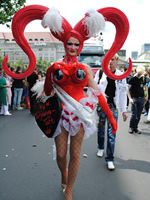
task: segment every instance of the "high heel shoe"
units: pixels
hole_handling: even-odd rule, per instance
[[[63,193],[65,193],[65,187],[63,190]]]
[[[66,188],[66,184],[64,184],[62,183],[61,185],[64,190]]]

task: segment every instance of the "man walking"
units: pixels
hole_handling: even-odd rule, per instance
[[[141,134],[141,131],[138,130],[138,126],[140,119],[144,104],[144,102],[147,102],[148,100],[148,87],[146,81],[146,80],[143,75],[145,71],[145,67],[141,66],[138,66],[136,70],[136,73],[128,82],[127,95],[128,93],[129,100],[131,104],[131,115],[129,127],[129,133],[134,134],[132,133],[136,133]],[[146,95],[144,99],[144,86],[146,90]]]
[[[111,110],[116,121],[117,123],[118,119],[118,109],[120,106],[120,109],[122,113],[123,120],[126,121],[127,117],[126,109],[127,101],[127,90],[126,79],[120,80],[114,80],[109,78],[103,73],[102,77],[98,85],[99,87],[103,92],[106,97],[107,101],[108,104]],[[106,119],[108,124],[107,129],[107,147],[105,161],[106,159],[108,169],[110,170],[114,170],[115,169],[114,160],[114,156],[115,144],[116,132],[113,136],[112,133],[112,129],[107,117],[100,107],[98,106],[99,123],[98,126],[98,149],[97,156],[99,157],[103,157],[104,153],[105,133]],[[119,58],[118,54],[115,54],[113,58],[110,60],[109,64],[109,68],[111,72],[117,75],[122,75],[121,71],[117,69],[117,64],[119,60]],[[95,77],[96,83],[99,78],[98,77],[99,72],[98,71]]]

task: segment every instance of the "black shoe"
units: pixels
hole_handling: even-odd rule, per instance
[[[134,132],[138,134],[142,134],[140,133],[142,132],[137,129],[135,129]]]
[[[135,133],[134,132],[132,128],[129,128],[128,132],[131,134]]]

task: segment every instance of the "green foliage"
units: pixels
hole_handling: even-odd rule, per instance
[[[37,62],[36,66],[37,70],[46,71],[49,66],[51,65],[52,61],[48,62],[44,60],[37,60]]]
[[[21,67],[23,72],[26,70],[26,69],[22,60],[23,59],[20,59],[15,62],[17,63],[13,65],[16,69],[19,65]]]
[[[25,6],[25,4],[26,0],[1,0],[0,3],[0,24],[4,24],[8,27],[9,27],[11,26],[7,23],[11,22],[12,19],[14,15],[21,7]]]
[[[50,66],[53,61],[49,61],[49,62],[45,60],[37,60],[37,62],[36,66],[37,70],[41,71],[45,71],[46,73],[47,68]],[[25,66],[24,61],[23,63],[22,59],[18,59],[20,60],[17,60],[15,64],[11,63],[12,62],[7,62],[7,65],[11,67],[13,66],[13,67],[17,68],[19,66],[21,67],[23,72],[26,71],[26,70],[28,66]],[[0,66],[2,66],[3,57],[1,53],[1,47],[0,49]]]

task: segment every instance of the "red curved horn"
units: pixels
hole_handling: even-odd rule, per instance
[[[14,15],[12,23],[12,31],[14,38],[19,46],[20,46],[27,55],[29,59],[29,65],[27,69],[24,73],[20,74],[16,74],[10,71],[7,65],[8,55],[6,55],[2,63],[3,68],[6,73],[10,76],[14,78],[19,79],[24,78],[30,75],[34,70],[36,66],[36,60],[35,56],[28,43],[24,35],[24,30],[27,24],[34,20],[41,19],[42,19],[44,15],[47,11],[49,8],[39,5],[29,5],[31,6],[27,6],[21,9]]]
[[[120,10],[116,8],[110,7],[106,7],[98,10],[96,10],[100,13],[105,17],[105,20],[110,22],[114,24],[116,29],[116,32],[115,39],[110,49],[106,54],[102,62],[102,68],[104,72],[109,78],[117,80],[123,79],[127,77],[132,71],[132,62],[130,58],[129,59],[129,64],[128,68],[125,73],[124,73],[121,75],[116,75],[111,72],[108,67],[109,62],[116,53],[120,50],[124,43],[128,35],[129,31],[129,22],[125,14]]]

